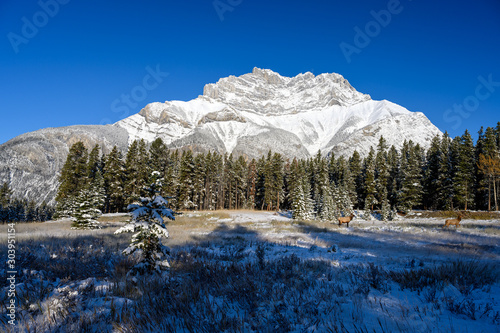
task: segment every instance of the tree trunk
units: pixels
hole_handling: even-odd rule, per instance
[[[491,211],[491,182],[489,182],[488,185],[489,185],[488,188],[488,211]]]
[[[468,185],[466,181],[465,194],[465,211],[467,211],[468,201],[468,190],[467,192],[468,186]]]
[[[496,188],[496,180],[494,177],[493,182],[493,186],[494,196],[495,210],[496,211],[498,211],[497,197]]]

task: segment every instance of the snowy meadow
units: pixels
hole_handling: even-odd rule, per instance
[[[18,277],[16,282],[17,318],[16,326],[10,325],[6,316],[7,282],[3,280],[0,295],[3,312],[0,331],[17,332],[500,332],[500,303],[499,262],[500,218],[488,219],[463,218],[459,227],[443,228],[445,218],[429,217],[424,211],[389,222],[356,218],[348,226],[327,222],[298,222],[270,211],[242,211],[187,212],[166,224],[171,237],[164,243],[170,247],[170,269],[163,273],[139,278],[126,276],[136,260],[121,253],[130,241],[130,234],[113,234],[130,217],[125,214],[107,214],[100,218],[102,230],[71,230],[69,220],[16,225]],[[1,254],[6,256],[7,225],[1,225]]]

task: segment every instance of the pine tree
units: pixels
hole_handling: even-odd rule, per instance
[[[334,201],[337,207],[336,217],[343,216],[348,216],[354,213],[353,206],[349,193],[349,189],[344,185],[339,186],[341,187],[333,187]],[[336,186],[333,183],[332,186]]]
[[[446,131],[442,137],[440,150],[441,156],[439,167],[439,186],[438,191],[439,195],[438,200],[438,204],[441,209],[450,210],[452,209],[453,195],[454,197],[453,185],[452,181],[453,177],[453,170],[451,154],[451,140]]]
[[[493,186],[493,191],[494,199],[495,211],[498,211],[498,205],[496,188],[496,184],[497,180],[500,176],[500,156],[497,154],[485,156],[486,155],[481,154],[479,158],[478,168],[481,173],[485,175],[489,185],[488,188],[488,211],[491,211],[491,183]]]
[[[256,192],[257,192],[256,188],[258,175],[257,172],[257,162],[253,158],[248,165],[247,178],[247,195],[246,193],[247,201],[247,208],[250,209],[254,209],[256,204]]]
[[[391,207],[388,199],[387,190],[385,187],[382,187],[380,196],[381,204],[381,217],[382,221],[387,221],[391,219]]]
[[[473,205],[474,201],[475,166],[474,144],[470,134],[466,129],[465,133],[454,142],[453,149],[454,170],[453,177],[453,189],[455,201],[458,206],[463,206],[466,211]]]
[[[405,141],[401,152],[400,173],[401,184],[398,192],[397,203],[398,209],[404,212],[408,212],[421,203],[422,194],[421,175],[423,162],[423,158],[421,155],[421,150],[419,146],[415,146],[412,141],[407,142]]]
[[[9,183],[4,182],[2,186],[0,188],[0,207],[8,207],[11,201],[12,192],[8,184]]]
[[[166,177],[167,170],[169,163],[169,153],[167,147],[161,138],[156,138],[151,144],[149,151],[149,169],[153,171],[159,171],[161,178]]]
[[[390,149],[387,156],[388,171],[389,175],[388,174],[387,191],[388,191],[387,196],[389,203],[391,207],[395,207],[397,203],[398,183],[399,167],[400,159],[399,154],[393,144]]]
[[[303,188],[304,198],[304,212],[303,214],[305,219],[308,220],[314,219],[314,218],[316,214],[314,205],[314,201],[312,197],[311,184],[309,180],[311,178],[306,176],[302,184]]]
[[[177,197],[179,190],[179,179],[180,161],[179,152],[180,151],[176,150],[168,153],[166,170],[162,188],[162,192],[165,198],[169,199],[172,207],[179,207],[178,197]]]
[[[235,209],[239,209],[247,205],[246,191],[247,185],[247,164],[243,156],[239,156],[234,165],[234,177],[236,194],[235,203]]]
[[[426,164],[424,170],[424,197],[424,209],[437,209],[439,201],[439,191],[441,187],[440,182],[440,167],[441,161],[443,157],[441,151],[441,140],[439,135],[436,135],[432,140],[429,148],[427,152]]]
[[[232,154],[227,154],[226,152],[224,159],[224,191],[225,197],[224,199],[225,205],[223,206],[229,209],[233,209],[235,206],[236,191],[235,174],[234,163]]]
[[[125,172],[124,163],[121,154],[116,146],[114,146],[111,152],[106,156],[104,168],[104,176],[103,174],[106,194],[106,211],[111,212],[119,212],[124,208],[125,202],[125,194],[124,190]]]
[[[130,203],[139,199],[142,195],[150,173],[148,163],[149,157],[145,141],[142,139],[139,141],[133,141],[128,150],[125,161],[125,185],[124,183],[125,199],[126,203]]]
[[[266,160],[264,156],[262,156],[258,159],[257,164],[257,170],[256,193],[256,205],[259,209],[263,210],[264,209],[265,201],[264,201],[266,190],[265,192],[265,188]]]
[[[203,207],[203,202],[205,199],[205,186],[207,170],[207,165],[203,162],[205,162],[205,156],[200,153],[195,156],[193,160],[194,167],[194,171],[192,175],[193,185],[193,200],[194,206],[200,209]]]
[[[331,221],[335,220],[338,216],[339,209],[338,209],[332,188],[330,185],[328,169],[326,162],[318,153],[319,159],[316,161],[317,165],[316,170],[318,174],[317,175],[316,180],[318,188],[316,194],[319,198],[318,209],[318,213],[319,217],[323,220]]]
[[[357,202],[353,202],[354,206],[359,208],[363,206],[364,202],[362,199],[364,198],[364,189],[363,191],[364,182],[361,164],[361,159],[359,153],[355,150],[353,154],[349,160],[349,166],[351,174],[354,180],[357,196]]]
[[[203,207],[206,210],[212,210],[216,209],[217,197],[217,181],[218,177],[217,172],[217,154],[215,153],[208,152],[204,157],[206,167],[205,184],[205,197]]]
[[[191,209],[195,208],[195,204],[193,201],[193,195],[194,187],[192,175],[194,174],[194,170],[195,168],[194,163],[193,154],[191,150],[187,150],[182,153],[180,164],[179,177],[179,189],[178,196],[179,206],[182,209]]]
[[[88,156],[87,169],[87,178],[92,179],[96,178],[95,177],[97,172],[101,171],[102,173],[102,168],[100,156],[100,147],[97,143],[91,151]]]
[[[162,239],[169,235],[164,222],[164,218],[175,220],[174,211],[168,208],[168,202],[158,194],[162,187],[160,175],[159,171],[154,171],[151,176],[150,185],[145,188],[147,195],[141,198],[139,202],[129,205],[128,208],[132,213],[132,221],[115,232],[117,234],[128,232],[134,232],[130,245],[122,252],[128,256],[139,250],[142,257],[141,262],[132,269],[130,273],[142,273],[155,271],[159,272],[164,269],[170,266],[165,257],[169,252],[167,247],[162,244]]]
[[[353,212],[353,207],[358,200],[357,198],[356,187],[354,179],[352,176],[348,163],[343,156],[342,156],[337,159],[336,164],[336,172],[338,176],[334,178],[331,184],[336,185],[340,194],[339,197],[339,201],[337,204],[340,210],[344,212],[345,215],[348,210],[347,216]]]
[[[264,209],[264,205],[267,210],[272,210],[274,198],[274,190],[273,167],[273,163],[272,153],[270,149],[267,156],[265,161],[263,173],[264,185],[263,193],[264,191],[263,201],[263,205],[260,209]]]
[[[93,179],[90,180],[89,187],[92,192],[93,192],[94,198],[93,197],[95,208],[99,209],[102,212],[104,209],[106,201],[106,197],[105,184],[104,178],[100,170],[98,170],[95,174]]]
[[[378,203],[382,204],[383,200],[388,200],[388,192],[387,190],[389,186],[389,170],[387,150],[387,145],[385,139],[381,136],[377,147],[377,151],[375,161],[375,173],[377,194],[376,196]]]
[[[375,158],[374,154],[375,154],[373,147],[372,146],[364,163],[364,175],[365,205],[364,209],[366,214],[369,214],[368,211],[373,211],[375,205],[379,203],[376,197],[377,190],[377,186],[375,178]]]
[[[283,191],[284,181],[283,167],[284,163],[282,156],[278,153],[274,153],[272,160],[271,166],[272,174],[272,191],[273,193],[272,197],[274,204],[272,209],[280,210],[280,205],[283,201],[284,197]]]
[[[88,178],[88,167],[87,163],[88,155],[87,150],[82,141],[79,141],[72,145],[70,149],[65,163],[62,169],[59,179],[60,184],[56,198],[57,203],[57,216],[61,217],[68,216],[74,199],[82,189],[87,186]]]
[[[303,164],[294,159],[291,164],[290,183],[290,193],[292,213],[292,218],[299,220],[309,220],[313,218],[313,203],[310,194],[310,185],[309,181],[305,179],[305,169]]]

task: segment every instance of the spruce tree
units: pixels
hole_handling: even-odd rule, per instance
[[[71,211],[70,215],[73,221],[72,228],[77,229],[96,229],[100,228],[99,223],[97,219],[102,213],[99,207],[103,207],[105,194],[103,186],[104,182],[103,178],[98,171],[94,181],[88,184],[85,188],[81,190],[71,203],[70,211]]]
[[[130,255],[139,250],[142,260],[131,271],[131,273],[161,272],[161,270],[170,267],[166,257],[169,252],[168,248],[162,244],[162,239],[169,235],[164,222],[164,218],[175,220],[174,211],[168,208],[168,201],[159,195],[162,187],[160,175],[158,171],[152,172],[149,184],[145,189],[146,196],[139,198],[141,200],[127,206],[132,213],[132,221],[115,232],[117,234],[128,232],[133,232],[130,245],[123,251],[124,254]]]

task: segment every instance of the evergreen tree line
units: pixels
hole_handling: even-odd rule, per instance
[[[12,192],[7,183],[4,183],[0,188],[0,223],[15,222],[25,222],[46,221],[51,219],[54,213],[54,208],[44,203],[38,205],[33,201],[29,201],[25,199],[18,199],[12,198]]]
[[[319,152],[314,158],[289,160],[286,156],[270,152],[256,160],[213,152],[195,154],[190,150],[169,150],[160,138],[148,146],[144,140],[136,140],[129,147],[124,157],[116,146],[108,155],[101,154],[99,146],[95,146],[89,154],[81,141],[73,145],[61,173],[59,191],[57,197],[59,211],[64,211],[66,205],[84,189],[92,188],[93,193],[101,193],[104,199],[100,208],[104,212],[123,212],[126,206],[145,196],[144,190],[153,171],[157,171],[163,179],[160,195],[170,199],[171,207],[177,210],[255,209],[266,210],[292,210],[295,217],[305,219],[319,218],[328,220],[351,213],[353,209],[364,209],[369,212],[378,210],[385,220],[396,210],[405,212],[415,208],[439,210],[470,209],[497,209],[499,167],[500,122],[496,128],[481,129],[475,145],[469,131],[453,139],[446,134],[434,137],[427,152],[412,141],[405,141],[400,151],[393,146],[388,147],[384,138],[380,138],[377,147],[372,147],[364,159],[356,150],[351,157],[322,156]]]

